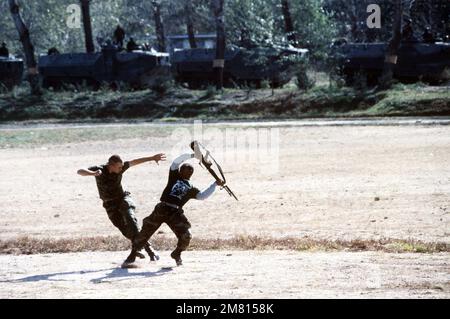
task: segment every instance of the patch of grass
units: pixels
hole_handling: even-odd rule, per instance
[[[390,243],[386,245],[386,248],[394,252],[411,252],[424,253],[428,252],[429,248],[426,244],[419,242],[404,242],[399,241],[391,243]],[[436,245],[435,249],[440,249]]]
[[[163,94],[159,94],[151,90],[135,91],[114,91],[104,88],[95,92],[86,90],[53,92],[48,90],[38,97],[30,96],[27,91],[19,87],[8,93],[0,94],[0,122],[11,121],[56,119],[60,120],[95,119],[105,120],[116,119],[132,119],[143,118],[150,120],[169,118],[184,119],[193,119],[198,118],[216,120],[243,119],[276,119],[320,117],[385,116],[403,116],[450,115],[450,99],[449,86],[431,87],[420,84],[409,85],[397,84],[387,91],[361,90],[327,84],[322,74],[320,83],[307,92],[302,92],[289,86],[272,91],[267,89],[256,90],[234,89],[225,89],[219,93],[212,85],[206,91],[190,90],[180,87],[173,87]]]
[[[125,128],[118,126],[107,126],[68,128],[52,128],[38,129],[0,130],[0,149],[8,148],[33,147],[39,147],[47,145],[61,145],[61,144],[98,141],[137,138],[142,139],[156,137],[165,137],[169,136],[175,127],[165,126],[134,126],[130,125]]]
[[[191,243],[190,248],[196,250],[286,250],[309,251],[350,251],[354,252],[367,251],[379,251],[391,253],[429,253],[450,252],[450,244],[441,242],[424,242],[416,240],[383,239],[377,240],[331,240],[307,238],[297,238],[291,237],[279,238],[252,236],[236,236],[229,239],[217,239],[194,238]],[[59,239],[40,239],[29,237],[21,237],[13,239],[0,241],[0,254],[34,254],[80,252],[89,251],[122,251],[130,249],[130,242],[121,236],[92,237]],[[152,245],[159,250],[170,250],[176,246],[176,239],[171,237],[155,236],[152,240]]]
[[[382,115],[399,116],[404,114],[415,115],[430,115],[437,114],[446,115],[450,114],[450,92],[448,87],[429,87],[419,83],[417,84],[408,85],[398,84],[394,85],[392,89],[383,93],[383,96],[374,105],[363,112],[368,115]]]
[[[215,86],[211,85],[209,85],[206,89],[204,95],[199,98],[198,100],[201,101],[211,100],[222,97],[221,96],[222,92],[218,91]]]

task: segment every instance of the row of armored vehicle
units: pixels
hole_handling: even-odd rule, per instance
[[[433,84],[437,84],[450,80],[450,43],[425,43],[419,42],[403,41],[400,45],[397,58],[397,62],[394,67],[393,72],[394,78],[404,83],[410,83],[421,81]],[[369,86],[376,85],[383,72],[387,47],[387,43],[352,43],[348,44],[344,43],[336,48],[333,53],[340,68],[340,73],[344,78],[347,85],[351,86],[364,80]]]
[[[213,64],[215,60],[215,49],[204,48],[177,50],[172,55],[151,51],[122,52],[112,45],[102,46],[101,52],[91,53],[70,53],[60,54],[56,52],[40,56],[38,63],[43,87],[61,88],[68,84],[86,84],[97,88],[103,83],[115,84],[123,82],[134,88],[152,87],[172,78],[178,82],[187,84],[191,88],[203,88],[215,82]],[[274,87],[282,86],[291,80],[297,71],[297,62],[307,58],[307,50],[290,47],[256,47],[249,49],[231,46],[225,50],[223,78],[225,86],[232,87],[247,85],[258,87],[262,81],[267,81]],[[450,43],[434,43],[402,42],[399,52],[398,61],[394,70],[394,76],[400,80],[410,82],[419,80],[442,81],[449,79],[450,59]],[[345,43],[335,48],[333,52],[337,59],[341,72],[349,85],[360,79],[361,74],[367,77],[368,82],[375,84],[383,69],[386,47],[386,43]],[[20,59],[0,58],[0,81],[4,87],[10,88],[20,82],[23,72],[23,63]]]
[[[202,88],[214,82],[213,62],[215,58],[215,49],[200,48],[175,51],[171,56],[165,53],[140,51],[126,52],[120,52],[112,46],[108,47],[103,47],[102,52],[93,54],[78,53],[74,54],[56,54],[41,57],[39,61],[39,71],[43,80],[44,87],[57,87],[64,83],[71,83],[85,81],[91,84],[125,82],[136,88],[151,87],[172,78],[181,83],[185,83],[191,88]],[[232,46],[225,51],[223,79],[225,86],[260,85],[262,81],[267,80],[277,87],[289,82],[295,72],[294,57],[302,59],[308,50],[278,47],[245,49]]]

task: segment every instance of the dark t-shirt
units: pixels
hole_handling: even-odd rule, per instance
[[[104,201],[112,200],[124,197],[124,191],[121,184],[122,174],[130,167],[129,162],[124,162],[122,172],[118,174],[114,173],[110,173],[108,170],[107,165],[102,165],[89,167],[88,170],[93,171],[101,170],[103,174],[95,177],[100,198]]]
[[[169,203],[182,207],[185,203],[191,199],[196,197],[200,190],[192,186],[189,180],[181,179],[178,169],[174,170],[170,170],[169,175],[168,183],[164,190],[160,200]]]

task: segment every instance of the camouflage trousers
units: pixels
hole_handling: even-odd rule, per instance
[[[136,217],[134,212],[136,208],[130,196],[127,195],[122,198],[116,200],[106,201],[103,204],[109,218],[115,227],[117,227],[126,238],[133,241],[138,234],[139,233],[139,229]]]
[[[162,223],[166,223],[176,235],[178,240],[177,249],[179,252],[186,250],[192,237],[189,230],[191,226],[182,209],[179,210],[168,206],[162,203],[158,203],[155,207],[152,213],[143,220],[143,227],[134,241],[134,249],[140,250],[161,225]]]

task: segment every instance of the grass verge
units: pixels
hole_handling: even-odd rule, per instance
[[[317,86],[306,93],[288,86],[273,91],[269,89],[252,90],[234,89],[226,89],[219,94],[210,95],[206,92],[189,90],[179,87],[172,88],[161,96],[150,90],[126,92],[104,90],[95,92],[88,91],[74,92],[69,91],[57,92],[45,91],[42,96],[34,97],[20,89],[0,95],[0,122],[56,119],[63,121],[92,120],[119,120],[128,119],[167,120],[172,121],[190,119],[219,120],[252,119],[276,119],[324,117],[385,116],[450,116],[450,86],[430,87],[419,83],[411,85],[396,84],[389,91],[359,90],[326,86]]]

